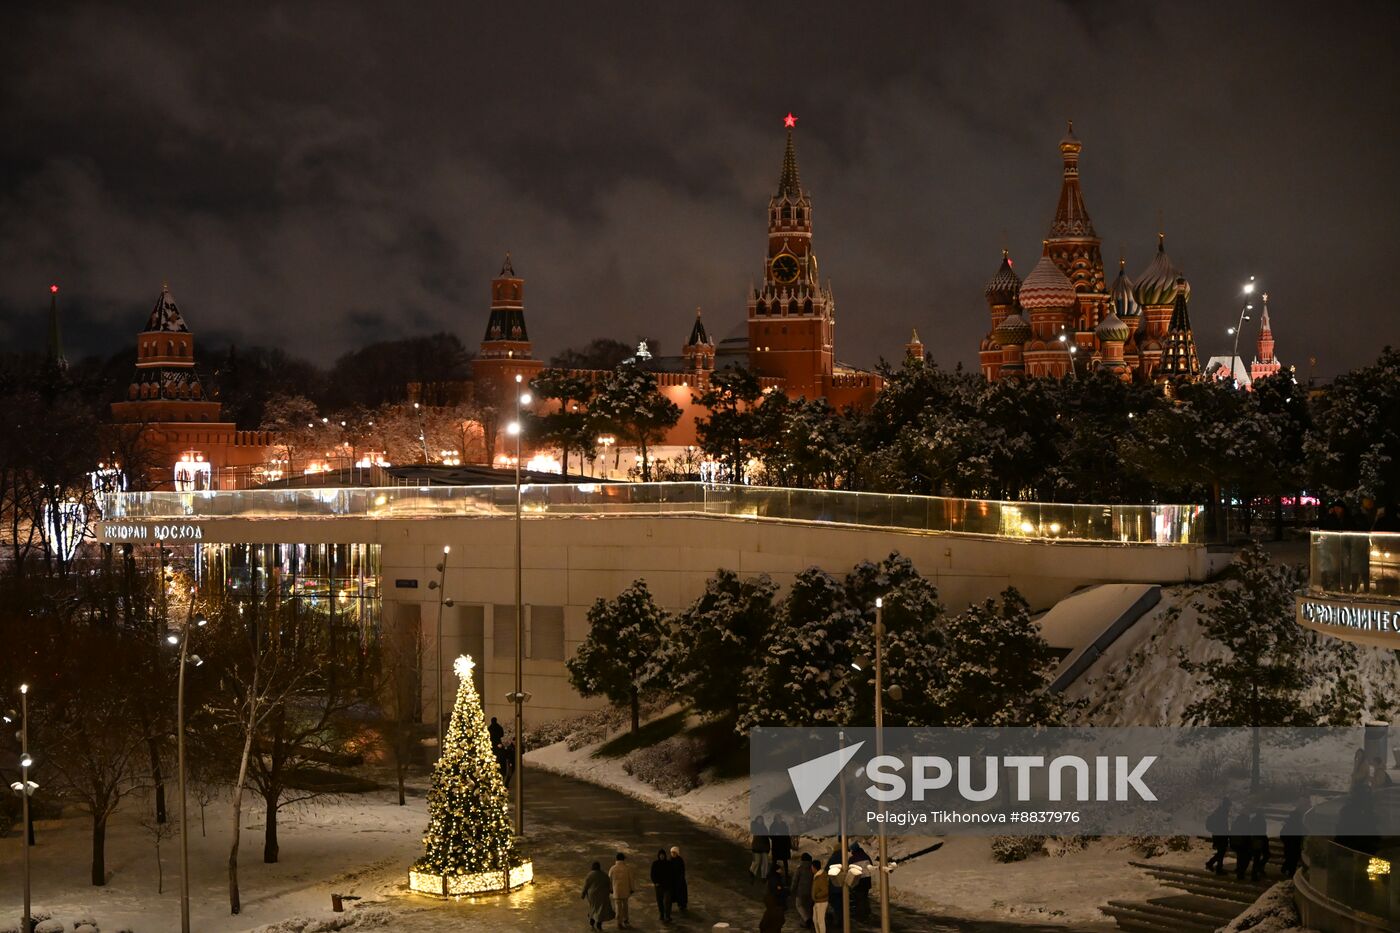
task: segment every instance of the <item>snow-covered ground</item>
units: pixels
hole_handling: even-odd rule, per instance
[[[1184,711],[1199,695],[1192,676],[1181,668],[1178,657],[1181,652],[1194,661],[1202,661],[1223,650],[1203,635],[1197,603],[1211,604],[1215,585],[1188,585],[1163,588],[1161,601],[1111,646],[1066,692],[1066,698],[1086,703],[1079,718],[1085,723],[1100,726],[1158,726],[1183,724]],[[1365,694],[1365,707],[1370,716],[1381,712],[1381,703],[1392,702],[1400,682],[1400,660],[1394,652],[1355,645],[1355,665],[1348,668]]]
[[[1037,856],[1022,862],[1001,865],[992,859],[990,839],[983,837],[949,837],[941,849],[904,863],[893,873],[893,896],[900,903],[942,914],[971,919],[1021,920],[1052,923],[1077,924],[1107,921],[1097,908],[1112,898],[1144,898],[1160,893],[1156,883],[1126,863],[1137,856],[1127,849],[1125,839],[1093,842],[1084,850],[1057,856]],[[669,797],[624,772],[622,758],[594,758],[597,744],[571,750],[562,742],[530,752],[525,756],[530,765],[610,787],[661,808],[674,810],[735,840],[748,843],[748,778],[718,782],[706,780],[699,788],[678,797]],[[896,841],[891,854],[897,862],[903,852],[915,852],[936,842],[937,838],[907,837]],[[1206,858],[1204,850],[1163,855],[1164,862],[1195,864]],[[824,858],[832,849],[832,842],[804,839],[803,848]]]
[[[280,862],[271,866],[262,863],[262,811],[248,798],[244,810],[239,865],[242,913],[235,917],[228,914],[226,865],[231,838],[229,805],[222,800],[206,810],[207,836],[201,836],[197,808],[191,806],[190,846],[192,929],[217,933],[249,930],[297,916],[318,916],[329,913],[331,892],[379,899],[403,887],[406,867],[420,854],[422,832],[427,822],[424,798],[410,798],[406,807],[397,807],[396,796],[387,790],[298,806],[283,812],[279,820]],[[111,820],[106,841],[107,884],[101,888],[90,885],[91,824],[79,813],[36,824],[36,845],[31,851],[33,906],[72,926],[81,918],[94,918],[105,933],[126,929],[141,933],[179,929],[179,837],[163,840],[164,892],[157,894],[157,865],[151,837],[138,821],[147,809],[142,800],[129,799]],[[21,847],[18,832],[0,841],[0,931],[21,914]]]

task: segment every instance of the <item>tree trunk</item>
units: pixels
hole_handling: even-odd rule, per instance
[[[155,817],[158,824],[163,824],[167,822],[167,813],[165,791],[163,780],[159,743],[159,737],[152,735],[148,738],[148,749],[150,760],[150,769],[154,790]],[[153,727],[150,731],[155,732]]]
[[[631,728],[632,733],[638,733],[640,726],[639,694],[636,689],[632,689],[630,696]]]
[[[265,834],[263,860],[265,864],[274,864],[278,862],[279,848],[277,834],[278,799],[280,795],[280,790],[275,790],[265,797]]]
[[[232,796],[232,839],[228,862],[230,911],[233,916],[239,914],[241,909],[237,873],[241,823],[241,801],[247,773],[256,724],[258,676],[255,670],[249,702],[249,717],[246,726],[245,739],[238,773]]]
[[[92,849],[91,880],[92,886],[105,886],[105,843],[106,817],[100,817],[94,816],[92,832]]]

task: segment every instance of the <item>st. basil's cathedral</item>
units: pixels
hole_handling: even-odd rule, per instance
[[[1191,285],[1166,252],[1165,235],[1159,232],[1155,255],[1135,281],[1127,276],[1121,257],[1116,278],[1108,284],[1098,235],[1084,203],[1078,166],[1082,145],[1071,124],[1059,147],[1063,162],[1062,184],[1056,211],[1039,260],[1023,281],[1015,271],[1009,253],[1004,250],[1000,267],[984,289],[992,326],[980,344],[979,361],[983,376],[990,381],[1043,377],[1063,378],[1071,374],[1102,369],[1125,381],[1165,384],[1218,376],[1200,363],[1190,320]],[[1256,359],[1249,376],[1257,377],[1277,372],[1266,295]],[[1240,366],[1232,361],[1222,377],[1234,372],[1243,385],[1249,383]]]

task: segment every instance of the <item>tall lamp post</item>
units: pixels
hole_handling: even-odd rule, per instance
[[[23,850],[23,911],[20,928],[21,933],[32,933],[33,927],[31,913],[31,877],[29,849],[31,844],[30,815],[29,799],[39,785],[29,780],[28,774],[33,762],[28,752],[28,725],[27,704],[28,684],[21,684],[19,690],[21,695],[20,726],[21,757],[19,762],[21,775],[20,781],[11,784],[11,789],[20,795],[22,803],[22,821],[21,842]],[[13,720],[12,712],[4,718],[7,723]]]
[[[425,466],[429,463],[428,450],[426,441],[425,418],[425,414],[419,402],[414,402],[414,409],[418,414],[419,418],[420,434],[419,438],[422,450],[423,462]]]
[[[204,661],[197,655],[191,657],[188,653],[191,623],[200,628],[208,623],[204,614],[194,614],[192,594],[190,611],[180,632],[172,632],[166,635],[167,643],[180,646],[179,665],[177,680],[177,769],[181,855],[181,890],[180,901],[182,933],[190,933],[189,861],[188,850],[187,792],[185,726],[185,685],[187,664],[201,665]]]
[[[515,419],[507,431],[515,437],[515,560],[514,565],[515,581],[515,648],[514,689],[508,698],[514,705],[514,802],[516,835],[524,836],[523,791],[523,705],[527,697],[523,690],[523,604],[522,589],[523,559],[522,536],[522,493],[521,470],[523,424],[522,419],[522,405],[530,404],[532,399],[529,393],[520,391],[523,380],[523,374],[516,374]]]
[[[442,756],[444,710],[442,685],[443,675],[442,661],[443,657],[443,618],[444,608],[453,606],[455,602],[445,594],[445,573],[448,556],[450,552],[450,545],[444,545],[442,558],[435,568],[439,574],[439,580],[429,582],[429,588],[438,592],[438,606],[436,626],[435,659],[435,686],[437,755]]]
[[[1236,326],[1227,330],[1229,334],[1233,335],[1234,341],[1230,364],[1232,381],[1237,388],[1239,384],[1239,379],[1235,373],[1234,368],[1238,359],[1238,344],[1243,322],[1252,319],[1248,313],[1252,309],[1252,303],[1247,302],[1242,306]],[[1249,281],[1244,284],[1242,291],[1245,296],[1251,295],[1255,288],[1255,277],[1251,275]]]
[[[875,601],[876,616],[874,629],[875,651],[875,737],[877,758],[884,755],[883,740],[883,598],[877,597]],[[889,875],[887,837],[884,819],[879,822],[878,848],[879,892],[881,907],[881,933],[890,933]],[[882,800],[880,808],[882,814],[885,806]]]

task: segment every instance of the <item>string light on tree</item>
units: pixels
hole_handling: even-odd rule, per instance
[[[428,798],[429,825],[424,838],[424,854],[409,870],[410,889],[416,892],[441,896],[458,896],[504,892],[533,881],[533,864],[521,854],[512,828],[509,800],[491,744],[472,674],[475,662],[463,654],[453,663],[460,685],[440,757],[435,766]]]

